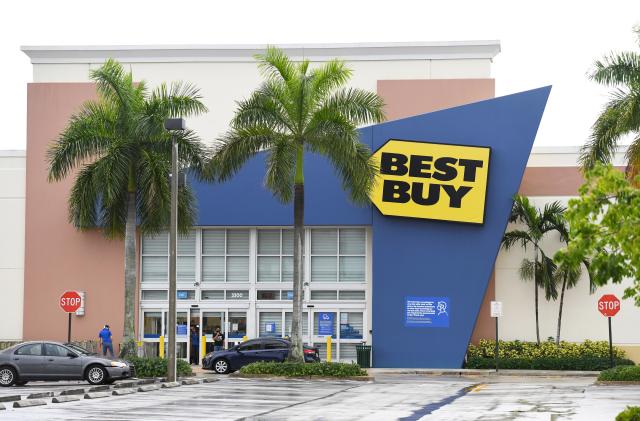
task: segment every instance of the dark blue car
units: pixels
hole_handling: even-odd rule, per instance
[[[260,338],[247,341],[233,347],[227,350],[217,351],[207,354],[203,360],[203,369],[211,369],[220,374],[224,374],[235,371],[246,365],[260,361],[268,361],[283,362],[287,357],[292,343],[284,339],[276,338]],[[317,349],[304,345],[304,356],[305,362],[318,362],[320,359]]]

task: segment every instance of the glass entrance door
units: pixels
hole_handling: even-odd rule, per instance
[[[206,337],[206,350],[205,354],[213,351],[213,338],[216,327],[220,329],[226,336],[224,318],[224,312],[220,311],[204,311],[204,309],[201,313],[201,322],[200,324],[201,328],[200,335]]]

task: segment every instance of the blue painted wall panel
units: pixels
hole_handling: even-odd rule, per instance
[[[375,210],[373,218],[373,327],[373,362],[375,367],[427,367],[460,368],[495,261],[510,210],[513,196],[518,190],[550,89],[550,87],[535,90],[373,126],[373,143],[374,151],[391,138],[492,147],[491,153],[484,225],[476,225],[383,216]],[[449,298],[449,328],[405,328],[404,302],[406,296],[440,296]]]

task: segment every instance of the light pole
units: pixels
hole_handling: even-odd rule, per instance
[[[185,120],[181,118],[165,119],[164,125],[165,129],[171,133],[172,144],[171,165],[171,174],[170,181],[171,185],[170,216],[170,227],[169,234],[170,242],[169,249],[170,253],[169,266],[169,308],[167,333],[169,338],[168,357],[167,381],[172,382],[176,381],[176,280],[177,238],[178,204],[178,175],[179,171],[178,166],[178,147],[176,139],[175,132],[185,130]]]

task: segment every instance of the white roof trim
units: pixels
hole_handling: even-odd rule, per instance
[[[114,58],[123,62],[253,62],[255,54],[263,52],[267,44],[252,45],[161,45],[55,46],[22,46],[21,50],[30,57],[32,64],[59,63],[99,63],[108,58]],[[482,41],[418,42],[388,43],[315,44],[287,44],[279,45],[292,59],[308,58],[314,61],[322,61],[335,57],[350,61],[383,60],[455,59],[493,59],[500,51],[500,42],[496,40]]]

